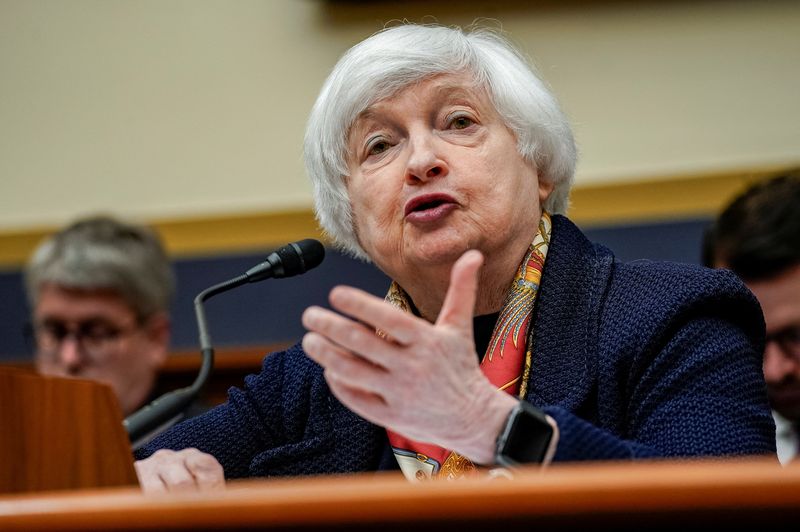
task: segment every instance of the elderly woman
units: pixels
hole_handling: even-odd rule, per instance
[[[773,429],[760,368],[763,322],[756,302],[731,274],[673,264],[617,264],[608,249],[593,245],[560,213],[565,210],[576,157],[571,131],[553,96],[516,51],[495,33],[406,24],[382,31],[346,52],[327,80],[310,116],[305,144],[306,167],[314,183],[318,220],[339,246],[374,263],[394,280],[385,301],[350,287],[338,287],[329,294],[333,311],[312,306],[302,316],[308,332],[299,346],[266,357],[261,375],[248,377],[244,390],[232,390],[228,402],[202,417],[180,424],[139,451],[137,470],[145,490],[216,485],[226,478],[400,469],[410,478],[456,477],[488,467],[533,462],[774,453]]]

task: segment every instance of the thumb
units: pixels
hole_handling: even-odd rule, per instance
[[[478,273],[484,261],[483,255],[478,250],[468,250],[453,265],[450,276],[450,284],[443,305],[436,322],[437,326],[443,325],[455,327],[472,333],[472,323],[478,285]]]

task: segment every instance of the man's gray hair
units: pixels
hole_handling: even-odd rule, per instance
[[[499,114],[516,136],[520,154],[536,168],[539,178],[555,186],[542,208],[552,213],[565,213],[577,157],[572,131],[555,98],[533,68],[509,42],[492,30],[478,29],[467,32],[460,29],[433,25],[407,24],[385,29],[351,48],[339,61],[325,82],[310,115],[305,136],[304,153],[306,168],[313,185],[317,219],[324,230],[340,248],[362,259],[369,260],[357,240],[346,183],[349,133],[356,118],[373,103],[390,97],[409,85],[439,74],[470,73],[478,86],[485,88]]]
[[[128,303],[139,319],[145,319],[161,311],[168,311],[174,292],[174,277],[170,262],[156,233],[148,227],[126,223],[107,216],[96,216],[78,221],[43,241],[34,252],[25,269],[25,281],[29,302],[35,309],[42,285],[51,284],[70,289],[87,290],[107,290],[117,293]]]

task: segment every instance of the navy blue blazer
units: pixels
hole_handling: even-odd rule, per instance
[[[757,301],[733,274],[680,264],[643,261],[619,264],[608,249],[590,243],[568,219],[553,215],[552,239],[534,312],[532,372],[526,399],[555,418],[560,432],[555,461],[735,455],[775,453],[775,429],[768,405],[762,370],[764,323]],[[266,356],[261,373],[246,377],[244,389],[231,388],[228,402],[168,430],[136,453],[142,459],[160,448],[180,449],[192,446],[216,456],[228,478],[354,472],[378,469],[387,444],[384,430],[355,415],[331,395],[319,365],[307,358],[299,344],[287,350]]]

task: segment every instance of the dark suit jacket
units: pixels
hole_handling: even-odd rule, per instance
[[[774,453],[774,429],[761,368],[764,327],[757,301],[731,273],[678,264],[649,262],[617,263],[609,250],[591,243],[564,217],[554,216],[551,242],[534,313],[532,373],[526,400],[541,408],[556,420],[561,431],[555,461]],[[297,346],[266,357],[261,374],[247,376],[244,389],[231,389],[227,403],[172,428],[136,453],[139,459],[159,449],[194,447],[214,455],[223,465],[227,478],[367,471],[379,468],[387,444],[384,430],[354,415],[331,395],[319,367]]]

